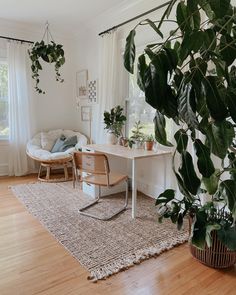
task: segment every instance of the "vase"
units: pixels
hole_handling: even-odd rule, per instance
[[[112,144],[113,145],[117,144],[117,138],[113,133],[109,132],[108,131],[106,139],[107,143],[108,144]]]

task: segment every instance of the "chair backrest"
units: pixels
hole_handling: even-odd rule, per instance
[[[110,171],[108,159],[106,155],[101,153],[81,152],[74,152],[73,155],[73,160],[75,167],[75,169],[79,169],[81,172],[85,172],[90,174],[101,175],[105,175],[109,176]]]

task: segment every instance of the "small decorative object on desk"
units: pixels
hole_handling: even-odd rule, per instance
[[[106,111],[104,113],[104,123],[105,125],[104,130],[105,128],[108,132],[107,133],[107,143],[112,144],[116,144],[118,139],[120,136],[123,137],[122,130],[124,126],[126,119],[126,118],[123,114],[123,109],[122,107],[118,105],[110,110],[110,112]]]
[[[151,135],[147,135],[144,140],[145,142],[145,150],[153,150],[153,145],[154,147],[155,140],[152,134]]]
[[[141,131],[143,128],[143,127],[140,121],[136,121],[133,128],[131,132],[132,132],[132,136],[130,138],[133,142],[132,147],[136,148],[137,149],[141,148],[143,147],[143,143],[145,136],[143,132]]]

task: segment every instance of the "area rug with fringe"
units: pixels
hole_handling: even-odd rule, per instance
[[[141,194],[138,194],[137,205],[137,218],[132,220],[130,208],[113,219],[109,221],[102,221],[80,215],[77,210],[92,200],[84,194],[77,188],[73,190],[71,181],[66,183],[37,183],[12,186],[11,188],[16,197],[22,202],[30,213],[39,220],[42,224],[80,263],[84,267],[91,273],[89,278],[94,281],[105,278],[122,270],[126,269],[147,259],[158,255],[161,253],[187,241],[188,237],[187,225],[184,230],[178,231],[170,221],[166,220],[162,223],[158,223],[157,213],[154,204],[154,200]],[[103,198],[104,200],[93,208],[89,209],[91,212],[102,215],[112,213],[112,211],[123,204],[123,199],[122,194],[117,194],[112,196]]]

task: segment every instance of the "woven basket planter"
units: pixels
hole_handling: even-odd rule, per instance
[[[236,263],[236,251],[232,251],[230,250],[218,239],[216,231],[212,231],[212,247],[208,248],[206,245],[204,250],[202,250],[197,248],[193,245],[190,242],[190,249],[191,253],[197,260],[206,265],[213,268],[228,268],[232,266]]]

